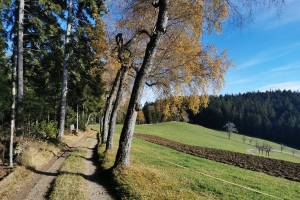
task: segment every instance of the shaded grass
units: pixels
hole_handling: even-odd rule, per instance
[[[53,189],[51,193],[50,198],[52,200],[82,200],[87,199],[86,194],[87,189],[85,183],[84,176],[83,178],[82,174],[84,171],[85,166],[84,165],[84,160],[83,158],[86,152],[83,150],[75,150],[75,151],[71,153],[69,157],[65,160],[59,172],[59,176],[56,178]]]
[[[283,199],[300,199],[300,184],[295,182],[280,178],[274,177],[261,173],[243,169],[233,166],[212,161],[185,154],[162,146],[146,142],[135,138],[132,145],[131,162],[131,167],[118,171],[113,171],[113,178],[118,187],[123,193],[122,199],[250,199],[272,199],[272,198],[261,194],[208,177],[197,172],[200,172],[228,181],[258,190]],[[104,157],[103,152],[103,147],[98,149],[101,157],[102,155],[103,167],[107,169],[111,167],[116,153],[119,135],[116,133],[114,146],[112,151]],[[183,168],[170,164],[170,162],[186,167]]]

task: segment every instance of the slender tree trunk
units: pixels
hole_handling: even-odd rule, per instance
[[[77,114],[76,121],[76,133],[80,132],[79,131],[79,112],[78,103],[77,105],[77,111],[76,116]]]
[[[159,11],[157,20],[155,30],[152,34],[150,40],[147,45],[143,62],[134,82],[131,96],[128,108],[123,127],[120,138],[118,151],[116,157],[114,165],[114,169],[123,166],[129,166],[129,157],[134,130],[137,115],[137,111],[141,109],[139,104],[141,99],[146,78],[153,65],[153,60],[155,56],[159,42],[163,34],[165,33],[168,21],[168,14],[167,12],[169,4],[169,0],[159,0],[157,4]]]
[[[102,133],[103,125],[103,116],[101,113],[99,123],[99,131],[98,136],[99,144],[102,144],[101,131]]]
[[[17,93],[17,106],[18,104],[17,111],[17,129],[23,133],[24,118],[23,114],[23,110],[24,86],[24,80],[23,73],[24,73],[23,66],[23,42],[24,32],[23,34],[24,28],[24,7],[25,5],[24,0],[19,0],[18,15],[18,32],[17,51],[17,81],[18,79],[17,88],[18,86]]]
[[[121,70],[119,70],[114,81],[113,85],[106,103],[106,105],[103,122],[102,138],[101,141],[102,144],[106,143],[107,139],[109,126],[109,122],[111,114],[113,103],[114,102],[117,91],[119,85],[120,73]]]
[[[121,71],[120,77],[119,84],[116,96],[111,113],[109,124],[108,137],[107,136],[106,146],[106,150],[108,150],[112,149],[113,141],[113,134],[114,136],[116,122],[117,112],[123,93],[123,89],[126,76],[128,69],[126,66],[122,66]]]
[[[11,114],[11,123],[10,138],[9,155],[9,167],[13,168],[13,145],[15,130],[15,121],[16,103],[16,74],[17,68],[16,70],[17,62],[17,56],[15,53],[14,58],[14,60],[12,72],[12,97]]]
[[[69,47],[69,43],[72,26],[72,20],[73,4],[73,0],[69,0],[68,7],[68,11],[67,28],[65,37],[64,52],[63,74],[62,81],[61,97],[60,108],[59,127],[58,133],[57,137],[60,141],[64,134],[65,122],[67,106],[67,102],[68,78],[68,61],[70,56]]]
[[[91,112],[88,116],[88,118],[85,125],[87,127],[89,124],[90,118],[92,115],[92,114]]]

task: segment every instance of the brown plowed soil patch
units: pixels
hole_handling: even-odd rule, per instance
[[[136,137],[144,140],[149,142],[165,146],[175,150],[196,156],[219,162],[225,163],[243,168],[254,171],[263,172],[270,175],[284,178],[295,181],[300,182],[300,164],[295,163],[286,161],[268,158],[240,153],[223,150],[202,147],[190,145],[185,144],[170,140],[157,136],[150,135],[144,134],[135,134]]]

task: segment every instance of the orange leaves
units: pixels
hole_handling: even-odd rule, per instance
[[[91,38],[91,40],[92,46],[95,51],[95,56],[96,60],[93,62],[98,62],[101,58],[106,56],[107,55],[108,45],[106,39],[105,31],[105,26],[102,20],[99,15],[95,17],[96,21],[95,26],[92,26],[88,27],[88,32]],[[95,13],[94,15],[96,15]]]
[[[228,17],[229,13],[229,6],[227,1],[225,0],[204,0],[204,13],[206,21],[205,20],[206,28],[207,28],[209,32],[213,30],[214,29],[219,32],[223,31],[222,30],[221,23]]]
[[[137,120],[138,124],[140,124],[145,123],[145,119],[144,112],[142,111],[138,111],[137,116]]]
[[[107,87],[108,89],[111,86],[120,67],[120,65],[118,61],[112,57],[108,57],[107,60],[107,64],[105,66],[104,71],[102,75],[102,79],[105,84]]]
[[[149,83],[156,83],[152,85],[158,92],[159,96],[168,97],[169,100],[163,106],[166,117],[174,112],[181,112],[172,106],[179,107],[184,105],[195,112],[199,109],[199,106],[206,106],[208,102],[208,93],[217,91],[222,87],[224,79],[224,75],[230,65],[225,51],[221,54],[213,47],[205,47],[201,42],[204,31],[210,31],[214,29],[220,32],[222,28],[221,24],[229,15],[227,0],[175,0],[170,2],[168,13],[169,17],[169,21],[166,34],[160,42],[153,64],[150,74],[148,76]],[[153,34],[157,13],[157,9],[151,6],[152,0],[140,0],[136,1],[130,1],[130,5],[126,10],[125,14],[119,24],[120,28],[129,36],[138,30],[145,29]],[[134,47],[133,53],[138,66],[144,57],[145,43],[146,39],[142,39]],[[182,98],[186,96],[190,98]]]

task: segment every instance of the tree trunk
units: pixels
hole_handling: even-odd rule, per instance
[[[106,143],[106,150],[108,150],[112,149],[113,141],[113,134],[114,136],[116,122],[117,112],[123,93],[124,82],[126,77],[127,71],[128,73],[128,69],[126,66],[122,66],[121,71],[118,89],[117,92],[115,101],[113,105],[110,118],[109,125],[108,135]]]
[[[129,166],[129,157],[134,130],[137,114],[137,110],[141,109],[139,105],[143,91],[145,83],[146,78],[153,65],[153,60],[155,56],[159,42],[163,34],[165,33],[168,21],[167,10],[168,10],[169,0],[160,0],[157,5],[159,7],[159,11],[157,20],[155,30],[151,36],[150,41],[148,42],[143,62],[134,82],[131,96],[128,108],[123,127],[120,138],[119,146],[114,165],[114,169],[123,166]]]
[[[89,124],[90,118],[92,114],[91,112],[88,116],[88,118],[86,122],[85,126],[86,128]]]
[[[106,143],[107,139],[109,126],[109,122],[111,114],[113,103],[114,102],[117,91],[119,85],[120,73],[120,69],[117,73],[116,77],[114,81],[113,85],[106,103],[106,105],[103,122],[102,138],[101,141],[102,144]]]
[[[77,107],[76,120],[76,133],[80,132],[79,131],[79,110],[78,105],[77,103]]]
[[[98,136],[99,144],[102,144],[101,131],[102,133],[103,125],[103,116],[101,113],[99,123],[99,131]]]
[[[18,15],[18,32],[17,51],[17,83],[17,107],[17,127],[22,133],[23,131],[23,124],[24,126],[23,117],[23,110],[24,86],[24,80],[23,71],[24,73],[23,66],[23,42],[24,32],[23,34],[24,28],[24,0],[19,0]]]
[[[60,109],[59,128],[57,138],[60,141],[64,134],[65,122],[66,113],[67,105],[67,95],[68,85],[67,87],[68,81],[68,61],[70,56],[69,47],[69,43],[72,26],[72,20],[73,4],[73,0],[69,0],[68,9],[67,29],[66,32],[65,36],[64,53],[63,73],[62,81],[61,98]]]
[[[11,114],[11,124],[10,137],[9,154],[9,167],[13,168],[13,145],[15,130],[15,117],[16,99],[16,74],[17,68],[16,70],[17,62],[17,56],[15,53],[14,58],[14,60],[12,72],[12,97]]]

